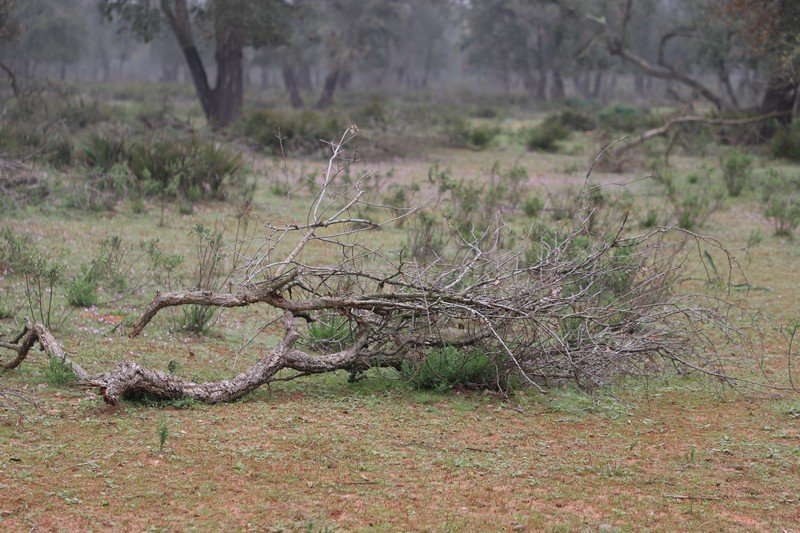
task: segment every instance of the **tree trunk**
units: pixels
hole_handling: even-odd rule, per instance
[[[591,95],[594,100],[599,99],[602,89],[604,78],[604,69],[598,69],[595,73],[594,82],[593,87],[591,91]]]
[[[0,62],[0,70],[3,70],[7,75],[9,77],[12,90],[14,97],[19,97],[20,92],[16,76],[14,72],[11,68],[1,61]]]
[[[558,101],[565,99],[565,90],[563,78],[561,73],[559,69],[552,69],[552,81],[551,98]]]
[[[321,95],[315,106],[316,109],[326,109],[332,104],[334,95],[341,75],[341,67],[337,66],[326,76]]]
[[[637,96],[641,97],[645,97],[645,91],[644,76],[638,72],[634,72],[634,85]]]
[[[243,105],[244,84],[243,53],[244,43],[242,34],[232,29],[217,29],[216,36],[216,47],[215,56],[217,68],[217,76],[213,94],[212,104],[208,118],[212,126],[220,128],[225,127],[241,116]]]
[[[294,68],[287,64],[282,66],[282,74],[285,87],[289,95],[292,107],[296,109],[302,108],[304,104],[299,88],[296,74]]]
[[[785,75],[777,74],[770,77],[761,105],[761,114],[782,113],[776,120],[781,125],[785,127],[791,124],[795,104],[798,94],[798,82]],[[771,128],[769,124],[765,123],[760,130],[763,136],[769,138],[774,134],[774,128]]]

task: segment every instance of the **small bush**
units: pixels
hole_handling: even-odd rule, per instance
[[[654,174],[655,178],[664,188],[665,195],[674,210],[674,215],[679,227],[688,230],[693,230],[702,226],[712,214],[722,207],[727,193],[724,187],[714,175],[711,169],[705,168],[690,174],[681,180],[669,172],[664,171]]]
[[[562,125],[556,121],[546,121],[528,132],[526,140],[526,146],[529,151],[539,151],[554,152],[558,150],[558,142],[566,139],[569,135],[568,130]]]
[[[526,216],[530,218],[537,218],[541,213],[544,208],[544,202],[537,196],[532,196],[525,200],[522,206],[523,211]]]
[[[128,157],[127,146],[124,140],[118,137],[108,134],[93,133],[88,139],[82,151],[82,157],[85,164],[92,168],[96,168],[102,171],[109,171],[116,165],[127,162]]]
[[[460,387],[472,389],[480,389],[505,390],[509,381],[502,366],[497,364],[492,358],[477,350],[447,346],[442,348],[429,350],[418,360],[407,359],[403,362],[401,373],[415,388],[427,390],[437,390],[442,391]]]
[[[307,343],[312,349],[323,351],[328,351],[341,350],[354,341],[350,323],[342,317],[336,316],[327,316],[321,317],[315,322],[308,325],[308,335],[309,339]]]
[[[800,161],[800,124],[796,120],[789,127],[785,127],[778,130],[772,140],[772,153],[774,157],[788,159],[794,161]]]
[[[216,309],[210,306],[196,305],[190,305],[182,309],[178,322],[179,328],[190,333],[202,334],[206,332],[215,313]]]
[[[597,113],[597,120],[600,126],[604,129],[613,132],[626,132],[628,133],[654,126],[656,122],[655,118],[648,112],[634,107],[618,104],[604,108]]]
[[[772,169],[769,169],[762,185],[762,211],[765,217],[771,221],[774,227],[776,235],[790,237],[800,224],[800,178],[791,178]]]
[[[77,381],[77,377],[74,372],[72,366],[65,361],[59,358],[50,356],[47,366],[44,369],[45,380],[51,385],[56,386],[64,386]]]
[[[429,263],[442,255],[445,247],[445,239],[441,224],[434,216],[421,210],[415,218],[414,225],[410,232],[410,241],[409,245],[411,256],[418,262],[422,264]]]
[[[80,274],[68,282],[66,288],[66,294],[69,305],[76,307],[89,307],[97,303],[97,291],[99,284],[98,277],[94,269],[84,264],[81,269]]]
[[[659,224],[659,214],[657,210],[650,208],[646,213],[644,217],[640,223],[643,228],[651,229],[657,227]]]
[[[571,131],[582,131],[582,132],[595,130],[597,127],[597,122],[595,118],[582,112],[569,109],[547,118],[547,120],[554,120],[563,127]]]
[[[735,149],[720,157],[720,163],[723,179],[729,195],[732,197],[738,197],[745,188],[749,185],[751,178],[753,163],[752,158],[738,150]]]
[[[446,138],[446,143],[450,146],[458,148],[467,148],[475,150],[481,150],[487,148],[494,140],[500,131],[498,127],[483,124],[475,125],[471,125],[469,121],[460,115],[455,115],[445,119],[444,133]]]
[[[149,142],[133,144],[130,148],[130,169],[136,177],[144,186],[145,192],[164,195],[171,197],[178,196],[195,200],[206,199],[224,200],[232,189],[244,185],[244,179],[241,156],[211,142],[196,137],[186,140],[154,139]]]
[[[289,153],[316,153],[326,146],[323,142],[332,141],[338,141],[350,122],[345,118],[329,111],[321,112],[313,110],[290,111],[260,110],[249,114],[243,118],[240,124],[240,129],[244,135],[256,142],[266,150],[274,154]]]

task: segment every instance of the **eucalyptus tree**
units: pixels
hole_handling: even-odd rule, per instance
[[[244,88],[244,48],[248,46],[256,48],[278,45],[287,38],[287,18],[292,7],[292,2],[280,0],[158,0],[99,0],[99,8],[108,21],[118,18],[125,22],[137,38],[149,42],[166,26],[176,38],[185,59],[199,101],[208,121],[215,127],[224,127],[240,116],[243,104]],[[216,79],[213,87],[209,80],[208,69],[200,52],[200,38],[213,42]]]

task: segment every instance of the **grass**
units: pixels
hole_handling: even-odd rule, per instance
[[[796,478],[800,467],[799,403],[796,396],[741,395],[694,377],[627,382],[591,396],[571,389],[556,389],[545,395],[527,390],[509,398],[501,394],[414,390],[396,371],[370,372],[366,379],[349,384],[346,373],[313,377],[263,388],[230,405],[135,401],[111,409],[92,391],[62,386],[66,375],[36,351],[34,361],[0,377],[2,384],[34,391],[39,408],[27,410],[24,425],[3,416],[0,431],[0,526],[3,530],[112,528],[124,530],[163,529],[246,529],[253,524],[288,529],[514,530],[657,529],[791,530],[799,528]],[[70,355],[92,372],[101,371],[126,358],[200,382],[233,376],[281,338],[281,328],[272,325],[252,343],[247,342],[266,323],[263,306],[228,310],[216,317],[213,329],[202,338],[174,327],[182,313],[158,315],[144,336],[132,339],[110,333],[119,320],[130,321],[154,295],[149,291],[112,306],[75,310],[58,336]],[[67,266],[85,263],[103,238],[116,234],[132,244],[158,236],[162,249],[191,258],[194,249],[187,231],[196,224],[234,220],[234,204],[199,204],[190,215],[170,214],[161,228],[157,216],[125,209],[107,213],[90,213],[35,207],[0,213],[0,224],[34,236],[42,247],[58,247]],[[800,289],[795,276],[800,247],[772,235],[770,223],[760,214],[757,193],[744,189],[729,207],[713,214],[702,230],[734,246],[745,245],[757,229],[763,236],[749,257],[748,282],[765,290],[733,292],[733,297],[762,312],[774,326],[796,323]],[[495,160],[507,169],[519,162],[532,177],[522,198],[547,198],[547,192],[581,184],[594,148],[576,132],[565,143],[563,153],[527,153],[521,137],[514,143],[497,141],[481,151],[434,148],[424,157],[373,165],[401,188],[423,181],[432,160],[470,181],[487,176]],[[763,329],[764,372],[778,383],[785,379],[785,341],[776,328]],[[252,203],[275,218],[288,215],[284,199],[270,194],[270,172],[253,173],[261,177]],[[22,280],[12,273],[3,278],[3,308],[20,309]],[[394,250],[406,245],[408,227],[392,227],[368,235]],[[665,213],[655,192],[630,218],[650,225],[667,223],[647,213]],[[677,173],[686,174],[703,165],[719,165],[718,156],[686,157],[679,154],[672,158]],[[316,160],[287,159],[289,177],[313,171]],[[339,328],[323,326],[309,334],[315,341],[338,340]],[[508,220],[524,234],[531,221],[521,210]],[[713,291],[699,265],[690,274],[704,290]],[[280,168],[267,156],[256,156],[254,169]],[[595,173],[592,178],[602,183],[621,182],[620,176]],[[738,372],[752,372],[753,364],[742,360]],[[509,125],[527,132],[530,122]],[[647,196],[652,191],[643,185],[636,191]],[[323,259],[326,249],[310,251]],[[0,334],[13,327],[4,320]]]

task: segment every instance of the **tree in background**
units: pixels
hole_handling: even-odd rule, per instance
[[[20,29],[18,19],[14,16],[15,0],[0,0],[0,47],[5,47],[5,45],[15,39],[19,33]],[[0,60],[0,70],[2,70],[8,75],[14,95],[18,97],[19,91],[14,71],[4,62]]]
[[[207,120],[215,127],[224,127],[239,117],[243,108],[244,86],[243,52],[246,46],[257,48],[276,45],[286,40],[287,20],[290,3],[279,0],[212,0],[201,3],[194,3],[187,0],[160,0],[157,7],[148,0],[100,0],[100,9],[107,19],[121,18],[138,38],[148,42],[154,38],[165,24],[175,36],[183,54],[198,98]],[[203,60],[195,33],[202,39],[213,41],[216,79],[214,86],[210,84],[207,68]]]
[[[800,3],[795,0],[726,0],[721,6],[730,27],[739,33],[751,51],[768,74],[768,80],[761,104],[761,113],[783,113],[777,120],[780,124],[787,125],[791,123],[800,85]],[[763,133],[769,134],[768,128]]]

